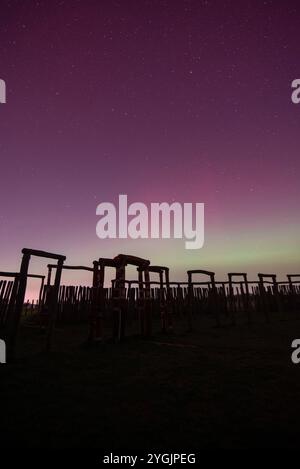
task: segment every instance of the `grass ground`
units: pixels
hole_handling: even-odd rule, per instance
[[[86,335],[85,326],[74,326],[56,330],[53,353],[47,355],[40,353],[44,337],[35,329],[21,328],[19,340],[18,360],[11,365],[1,366],[0,411],[2,433],[1,437],[2,447],[35,448],[98,448],[104,450],[178,450],[212,448],[297,447],[300,418],[300,367],[291,363],[291,341],[300,337],[300,322],[295,317],[283,322],[276,318],[271,323],[257,322],[250,326],[245,323],[232,327],[215,328],[201,322],[196,323],[194,333],[185,333],[185,323],[177,323],[173,336],[163,336],[157,331],[148,342],[132,336],[121,344],[107,344],[88,349],[80,347]]]

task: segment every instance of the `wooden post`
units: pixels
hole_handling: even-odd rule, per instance
[[[95,260],[93,263],[93,277],[92,300],[90,326],[89,342],[92,342],[96,340],[103,340],[103,328],[102,313],[101,308],[103,305],[103,298],[104,276],[104,271],[105,267]]]
[[[27,283],[27,278],[28,270],[30,259],[30,254],[26,252],[23,255],[21,263],[20,272],[18,279],[18,285],[15,305],[12,309],[8,318],[7,323],[7,330],[5,335],[6,339],[7,349],[7,357],[8,361],[14,359],[15,355],[15,347],[18,329],[22,313]]]
[[[264,286],[265,278],[271,278],[273,285],[273,292],[275,299],[277,305],[280,312],[279,298],[278,297],[278,286],[275,274],[264,274],[260,273],[258,274],[259,280],[259,290],[261,298],[261,302],[265,316],[266,320],[266,322],[270,322],[269,307],[267,293]]]
[[[145,321],[144,306],[145,308],[144,299],[144,274],[142,266],[137,268],[138,274],[138,289],[137,306],[138,314],[139,328],[139,332],[141,336],[145,336]]]
[[[215,281],[215,273],[211,272],[212,273],[209,273],[212,291],[212,306],[215,314],[216,322],[216,326],[219,327],[220,327],[220,314],[219,307],[218,294]]]
[[[159,302],[161,318],[161,329],[162,333],[166,333],[168,328],[167,323],[167,291],[166,294],[166,300],[165,302],[164,293],[164,272],[162,268],[159,272],[159,286],[160,284],[159,291]]]
[[[44,277],[42,277],[41,282],[40,291],[39,291],[38,308],[38,315],[41,311],[41,308],[42,304],[41,306],[43,296],[44,284],[44,279],[45,281]]]
[[[48,265],[48,269],[47,282],[47,286],[50,286],[51,284],[52,268],[53,266],[52,265]]]
[[[50,351],[52,344],[52,337],[57,315],[59,290],[60,284],[63,265],[64,261],[60,258],[57,263],[57,266],[54,285],[51,292],[51,296],[49,310],[50,314],[46,342],[46,351]]]
[[[187,272],[188,276],[188,314],[189,330],[192,330],[192,308],[194,301],[194,295],[192,279],[192,274],[200,274],[208,276],[210,278],[210,282],[207,282],[208,286],[208,300],[210,300],[212,306],[213,314],[215,315],[217,327],[220,325],[219,313],[218,296],[215,279],[215,273],[210,271],[202,270],[192,270]]]
[[[229,296],[230,306],[232,317],[232,321],[234,325],[236,322],[235,313],[236,311],[234,294],[233,283],[233,276],[242,277],[242,281],[240,281],[240,287],[243,304],[244,309],[247,314],[248,320],[248,324],[250,324],[251,320],[250,314],[249,295],[249,287],[246,273],[228,273],[229,285]],[[245,292],[243,286],[243,285],[245,285]]]
[[[169,268],[166,267],[164,270],[165,275],[166,295],[166,305],[167,325],[168,331],[172,330],[173,328],[172,299],[170,284],[169,275]]]
[[[117,266],[116,270],[116,274],[115,285],[113,295],[114,299],[113,318],[113,337],[120,343],[124,337],[125,333],[125,322],[124,299],[125,277],[125,265],[127,265],[123,262]]]
[[[151,315],[150,294],[150,274],[148,269],[147,267],[144,271],[145,291],[145,295],[143,299],[144,306],[143,311],[144,309],[145,323],[145,335],[146,337],[150,337],[152,332],[152,319]]]
[[[291,307],[293,311],[297,311],[297,290],[296,285],[293,284],[297,282],[300,282],[300,274],[287,274],[288,281],[289,285],[289,295],[291,299]]]
[[[188,310],[187,314],[188,324],[188,330],[191,331],[192,331],[193,327],[192,319],[193,313],[193,306],[194,296],[192,280],[192,274],[189,270],[188,275]]]

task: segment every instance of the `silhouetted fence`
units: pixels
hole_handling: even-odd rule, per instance
[[[168,295],[169,307],[174,318],[184,318],[191,314],[192,318],[201,317],[212,317],[220,326],[222,319],[234,325],[241,314],[250,324],[259,313],[267,321],[272,320],[272,313],[278,312],[284,314],[291,312],[300,312],[300,285],[296,282],[279,282],[275,288],[271,283],[264,286],[263,291],[259,282],[248,282],[248,290],[242,282],[215,282],[215,291],[210,282],[193,282],[191,294],[189,290],[188,282],[170,282],[169,290],[159,287],[159,282],[150,282],[150,296],[148,300],[150,313],[154,317],[160,318],[162,304],[166,303]],[[56,317],[56,324],[68,324],[83,323],[89,321],[93,305],[93,288],[85,286],[67,286],[63,285],[59,288]],[[38,325],[47,325],[50,313],[48,297],[51,293],[51,287],[45,285],[42,290],[40,301],[25,302],[23,308],[23,316],[29,320],[33,320]],[[135,286],[136,281],[126,281],[124,305],[126,309],[127,319],[131,321],[138,320],[139,310],[144,297],[140,288]],[[15,300],[14,286],[16,287],[17,278],[13,280],[0,280],[0,330],[5,327],[9,311],[12,307]],[[114,303],[113,288],[98,288],[97,296],[102,298],[99,305],[103,319],[109,322]]]
[[[4,328],[6,324],[10,305],[13,300],[13,293],[14,281],[10,280],[0,280],[0,330]]]
[[[278,282],[275,286],[272,282],[264,283],[263,288],[259,281],[247,281],[247,283],[238,281],[215,282],[214,286],[209,282],[193,282],[191,291],[188,282],[170,282],[168,290],[166,287],[161,288],[159,282],[150,282],[150,294],[147,300],[150,313],[154,317],[160,318],[163,305],[167,303],[174,319],[179,318],[189,318],[203,317],[212,318],[218,326],[224,321],[234,325],[242,318],[250,323],[259,317],[267,321],[271,321],[273,313],[280,313],[285,316],[290,312],[300,312],[300,285],[296,282]],[[84,286],[68,286],[62,285],[59,289],[56,318],[57,324],[68,324],[83,323],[89,321],[92,311],[95,292],[98,299],[98,308],[104,320],[109,322],[114,306],[114,288],[96,288]],[[145,302],[144,290],[137,286],[138,281],[125,281],[124,298],[123,306],[126,310],[127,320],[131,321],[138,320],[141,303]],[[30,317],[38,314],[40,324],[46,325],[49,312],[47,296],[51,291],[47,285],[43,287],[42,298],[42,303],[27,303],[24,308],[24,314]],[[1,305],[3,300],[3,311],[7,311],[9,293],[12,289],[12,282],[6,282],[6,288],[0,289]],[[1,306],[0,321],[2,317],[2,308]]]
[[[25,318],[25,322],[46,328],[46,350],[50,349],[52,336],[55,324],[89,324],[88,343],[104,339],[104,327],[109,327],[114,340],[120,341],[124,336],[127,325],[136,322],[141,336],[148,337],[152,334],[152,319],[159,318],[162,332],[166,333],[172,330],[176,320],[185,320],[189,330],[193,329],[196,318],[207,320],[217,326],[228,324],[234,325],[238,322],[270,321],[277,317],[289,319],[291,313],[300,313],[300,274],[288,274],[286,282],[278,282],[275,274],[258,274],[258,281],[249,281],[246,273],[228,273],[228,281],[216,281],[214,272],[203,270],[192,270],[187,272],[188,282],[169,282],[169,268],[162,266],[151,266],[150,261],[134,256],[120,254],[113,259],[101,258],[93,263],[93,267],[64,265],[65,256],[31,249],[24,249],[19,273],[0,272],[0,278],[9,278],[0,281],[0,337],[7,341],[9,356],[13,357],[17,333],[20,321]],[[61,276],[64,269],[90,271],[92,275],[91,287],[61,285]],[[45,276],[28,274],[31,256],[55,260],[57,264],[48,264],[47,282],[44,286]],[[38,278],[41,282],[38,302],[25,302],[26,287],[28,278]],[[113,269],[116,275],[109,288],[104,287],[105,273],[108,268]],[[126,280],[126,267],[129,265],[135,266],[137,271],[137,280]],[[158,281],[150,280],[150,274],[158,276]],[[200,281],[196,281],[195,276],[205,277]],[[53,284],[51,280],[53,269],[55,273]]]

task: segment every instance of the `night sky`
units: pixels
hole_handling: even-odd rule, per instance
[[[247,271],[253,279],[259,271],[276,272],[281,279],[288,273],[300,273],[299,237],[300,163],[299,154],[300,106],[291,103],[291,81],[300,77],[299,44],[300,3],[291,1],[101,1],[89,0],[7,1],[0,2],[0,77],[7,83],[7,104],[0,106],[0,192],[1,196],[0,235],[1,270],[18,270],[23,246],[66,254],[68,264],[90,265],[95,258],[113,256],[121,252],[143,256],[158,264],[169,265],[172,280],[185,280],[187,269],[198,268],[216,271],[219,280],[229,271]],[[96,206],[103,201],[116,202],[119,194],[128,194],[129,202],[205,202],[205,247],[198,251],[186,251],[182,240],[99,240],[96,235]],[[64,283],[83,283],[90,279],[78,273],[64,275]],[[41,271],[41,263],[33,263],[31,271]]]

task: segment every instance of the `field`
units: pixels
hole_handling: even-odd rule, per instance
[[[250,325],[244,323],[216,328],[201,321],[196,322],[194,332],[186,333],[184,323],[177,322],[173,335],[162,335],[157,329],[151,339],[143,340],[136,336],[130,336],[121,344],[105,343],[86,349],[82,344],[86,335],[86,326],[70,326],[56,330],[53,351],[47,355],[41,352],[44,336],[36,329],[22,327],[20,332],[18,358],[13,364],[1,366],[1,439],[3,447],[34,448],[96,448],[109,451],[118,450],[169,450],[184,451],[188,449],[198,450],[208,448],[258,448],[297,447],[300,418],[300,367],[291,362],[291,341],[300,336],[300,322],[295,316],[283,321],[276,317],[268,325],[262,320]]]

